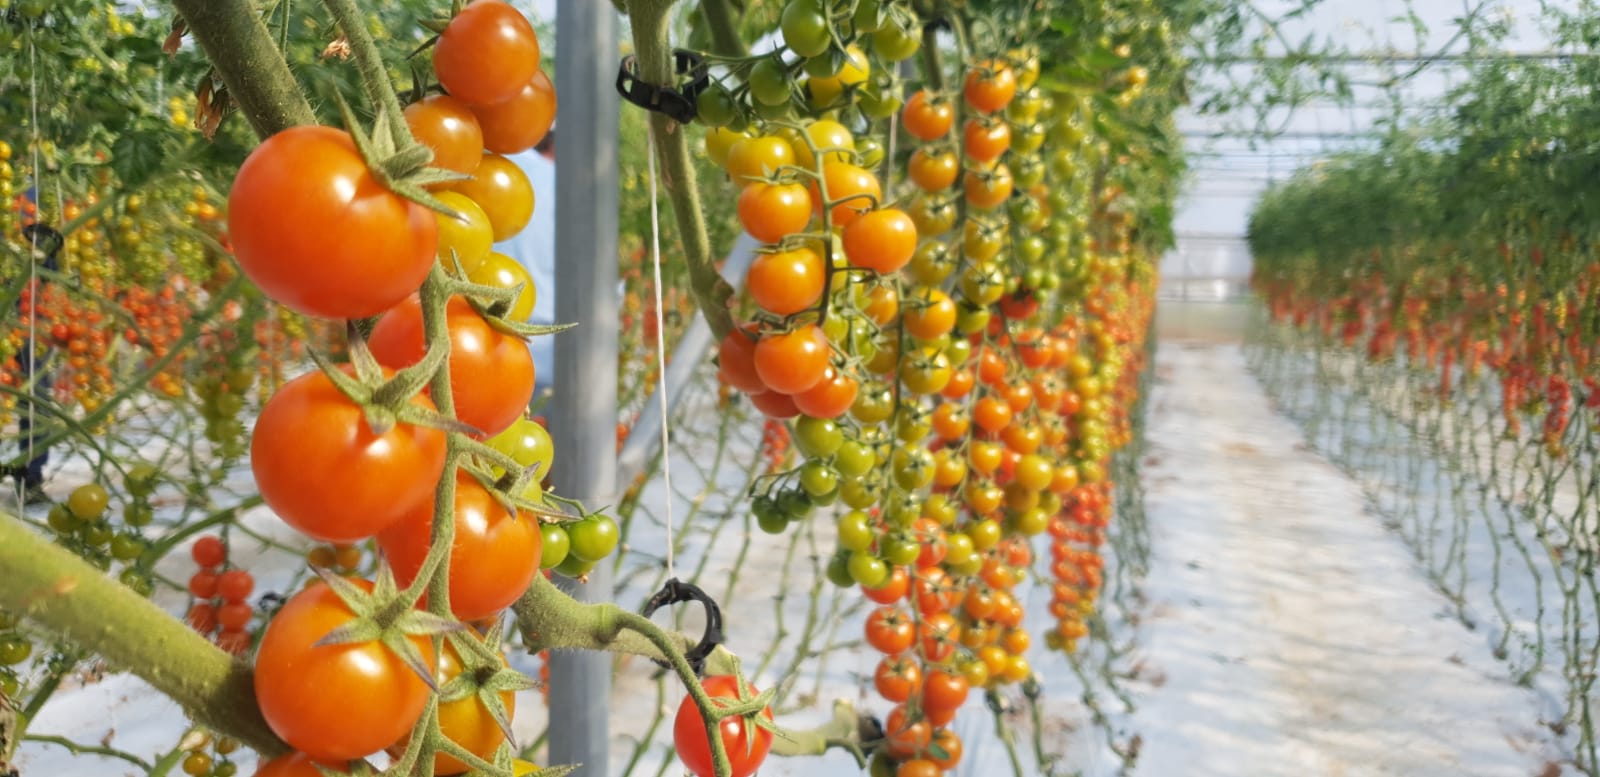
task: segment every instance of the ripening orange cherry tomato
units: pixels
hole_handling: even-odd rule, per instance
[[[506,100],[488,105],[480,105],[473,108],[481,128],[484,149],[501,154],[514,154],[537,146],[547,134],[555,119],[558,103],[554,86],[545,72],[539,68],[517,94]]]
[[[941,290],[934,288],[923,288],[912,292],[911,296],[903,305],[902,325],[909,334],[921,340],[931,340],[942,336],[952,331],[955,325],[957,309],[955,303]]]
[[[737,183],[746,184],[776,175],[783,166],[795,165],[795,155],[792,146],[783,138],[775,136],[764,136],[736,140],[729,151],[727,168]]]
[[[911,218],[899,208],[883,208],[863,214],[845,227],[842,236],[843,247],[851,265],[871,269],[881,274],[889,274],[897,271],[909,262],[917,247],[917,229]]]
[[[449,95],[431,95],[404,108],[404,117],[410,131],[417,141],[432,150],[434,155],[432,166],[465,174],[471,174],[481,159],[484,148],[484,138],[478,119],[466,104]]]
[[[793,395],[792,398],[797,408],[806,415],[814,418],[833,419],[841,416],[850,409],[859,393],[858,381],[847,373],[830,366],[825,373],[823,379],[811,388]]]
[[[923,140],[936,140],[948,134],[953,125],[954,117],[953,108],[947,100],[935,96],[924,88],[912,95],[907,101],[902,113],[901,123],[909,134]]]
[[[1010,197],[1014,187],[1014,182],[1009,169],[1005,164],[999,164],[988,170],[970,170],[964,175],[964,193],[967,203],[973,207],[982,210],[992,210],[999,207]]]
[[[757,330],[754,324],[749,324],[741,329],[729,333],[720,343],[718,356],[719,374],[725,383],[739,390],[749,393],[760,393],[768,390],[755,370],[754,358]]]
[[[1011,146],[1011,132],[1009,126],[1003,121],[985,121],[974,117],[965,123],[963,151],[970,158],[982,163],[990,163],[999,159]]]
[[[876,176],[861,167],[847,162],[828,161],[823,164],[823,178],[826,183],[828,199],[834,203],[830,215],[833,227],[845,227],[865,212],[875,207],[882,199],[881,186]],[[820,215],[824,206],[824,200],[817,182],[813,180],[809,185],[815,212]]]
[[[916,150],[908,162],[908,176],[914,184],[925,191],[932,192],[943,191],[954,184],[960,173],[960,164],[955,153],[948,150],[935,150],[925,147]]]
[[[1010,66],[1002,60],[996,59],[978,65],[967,73],[963,86],[963,95],[968,105],[981,112],[992,113],[1002,110],[1008,105],[1016,93],[1017,87],[1015,75]]]
[[[788,236],[803,231],[809,223],[812,216],[811,198],[805,186],[798,183],[771,183],[757,181],[745,185],[738,199],[737,210],[740,221],[746,232],[765,243],[776,243]]]
[[[481,207],[490,220],[495,241],[503,241],[518,233],[529,223],[535,206],[534,192],[530,181],[520,167],[504,156],[487,152],[482,158],[471,179],[454,183],[450,188],[469,197]]]
[[[764,336],[755,346],[753,361],[756,373],[768,389],[785,394],[793,394],[810,389],[822,380],[829,365],[832,350],[831,345],[819,326],[808,324],[785,333],[775,333]]]
[[[762,309],[779,316],[787,316],[810,308],[820,300],[824,290],[826,277],[823,259],[809,247],[802,246],[797,248],[760,254],[752,263],[747,272],[746,287],[751,297]]]

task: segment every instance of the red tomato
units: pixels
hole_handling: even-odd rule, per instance
[[[873,611],[866,622],[865,633],[867,643],[885,655],[897,655],[911,648],[915,637],[915,627],[912,620],[907,614],[892,606],[885,606]]]
[[[834,419],[839,417],[849,410],[857,398],[859,386],[855,378],[830,366],[825,372],[822,380],[808,390],[793,395],[794,402],[799,411],[814,418]]]
[[[333,762],[363,758],[389,746],[407,734],[422,713],[431,690],[402,660],[379,642],[316,645],[326,634],[350,622],[354,614],[325,583],[318,582],[288,600],[268,625],[258,650],[254,674],[254,686],[261,713],[274,732],[288,744],[318,761]],[[436,662],[430,638],[423,635],[408,637],[430,667]],[[370,582],[355,581],[370,590]]]
[[[545,137],[554,121],[557,109],[557,96],[548,75],[540,68],[516,95],[507,100],[490,105],[480,105],[473,109],[482,128],[484,149],[500,154],[514,154],[534,147]]]
[[[498,0],[474,0],[452,19],[436,41],[433,57],[435,71],[441,85],[453,96],[471,105],[488,105],[511,99],[530,81],[540,64],[540,48],[535,31],[522,13],[512,6]]]
[[[731,717],[721,720],[720,727],[723,745],[731,765],[731,777],[749,777],[761,766],[771,747],[773,735],[771,731],[751,724],[741,717]],[[685,768],[699,777],[711,777],[715,773],[710,741],[707,734],[706,725],[693,698],[686,694],[678,710],[674,723],[674,743]],[[738,679],[731,675],[715,675],[704,679],[701,686],[717,706],[728,706],[740,698]],[[754,696],[758,690],[746,684],[744,697]],[[762,714],[771,719],[770,709],[765,709]]]
[[[374,433],[363,411],[318,370],[290,381],[268,400],[256,422],[251,441],[251,467],[264,502],[287,523],[313,539],[350,544],[378,533],[421,502],[429,500],[445,465],[446,435],[439,430],[399,423],[380,435]],[[431,410],[434,406],[426,397],[416,396],[410,402]]]
[[[473,475],[461,470],[457,475],[454,511],[455,526],[449,575],[450,604],[453,613],[462,621],[475,621],[490,618],[505,609],[526,590],[540,567],[541,531],[534,515],[510,513]],[[401,585],[409,585],[420,569],[431,545],[434,500],[429,500],[401,518],[378,536],[378,542]]]
[[[792,396],[775,391],[764,391],[750,394],[751,401],[763,414],[770,418],[781,419],[793,418],[800,412]]]
[[[523,415],[535,389],[535,367],[529,350],[522,339],[494,328],[462,297],[453,297],[447,304],[447,319],[451,344],[448,359],[452,392],[457,418],[483,432],[484,438],[497,434]],[[370,350],[382,365],[396,370],[418,363],[426,353],[420,300],[413,296],[393,308],[378,321],[369,339]]]
[[[249,155],[236,176],[229,195],[228,218],[229,239],[241,270],[270,297],[299,313],[326,318],[359,318],[379,314],[416,290],[432,267],[437,241],[437,221],[432,211],[392,193],[374,178],[348,134],[335,128],[308,125],[290,128],[268,138]]]
[[[752,326],[745,326],[743,330],[730,332],[720,344],[718,357],[719,373],[727,384],[746,393],[760,393],[766,391],[766,386],[756,372],[754,362],[754,354],[757,341],[747,334],[755,331]]]
[[[903,656],[885,656],[880,662],[875,673],[874,680],[875,687],[886,700],[896,703],[905,703],[922,686],[922,671],[915,661]]]
[[[934,669],[927,674],[922,690],[922,703],[925,708],[931,710],[953,710],[960,707],[966,701],[969,691],[968,682],[964,676],[958,673],[948,672],[942,669]]]

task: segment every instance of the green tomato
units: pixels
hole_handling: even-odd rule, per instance
[[[920,545],[913,537],[901,532],[895,532],[887,537],[880,545],[880,551],[885,562],[901,566],[914,564],[920,554]]]
[[[810,458],[819,459],[833,455],[844,444],[844,435],[838,424],[831,420],[814,418],[806,416],[796,420],[794,431],[795,442],[800,451]]]
[[[127,567],[119,575],[119,579],[123,585],[142,596],[148,597],[153,591],[153,582],[149,576],[134,567]]]
[[[817,56],[827,51],[832,41],[828,20],[820,3],[815,0],[791,0],[784,8],[781,15],[780,26],[785,45],[798,56],[808,58]]]
[[[57,504],[52,507],[47,516],[47,521],[51,528],[63,534],[72,532],[77,528],[80,522],[65,505]]]
[[[777,56],[761,58],[753,67],[748,78],[750,93],[759,106],[777,107],[785,106],[789,103],[792,92],[790,78],[785,65]]]
[[[571,545],[571,540],[565,528],[558,524],[541,524],[540,528],[542,541],[540,566],[543,570],[557,567],[569,556]]]
[[[875,535],[869,514],[861,510],[852,510],[839,517],[837,524],[838,541],[841,548],[853,551],[865,551],[870,549],[875,539]]]
[[[155,466],[146,462],[140,462],[128,468],[125,473],[124,483],[129,495],[136,497],[146,496],[153,491],[159,472]]]
[[[555,453],[553,442],[547,430],[537,422],[526,418],[520,418],[504,430],[487,441],[491,448],[506,455],[524,467],[537,467],[534,480],[543,481],[548,477],[553,464]]]
[[[814,510],[813,502],[803,490],[786,490],[778,496],[779,515],[793,522],[810,518]]]
[[[885,150],[881,141],[870,135],[864,135],[856,139],[854,146],[860,162],[861,166],[870,170],[878,167],[885,159]]]
[[[10,666],[19,664],[28,659],[32,651],[32,643],[21,635],[12,633],[0,636],[0,666]]]
[[[876,465],[876,457],[869,445],[857,440],[845,440],[835,452],[833,459],[834,466],[844,478],[856,478],[866,474]]]
[[[763,532],[775,535],[783,533],[787,527],[789,522],[786,516],[780,511],[770,511],[757,514],[757,525]]]
[[[848,563],[848,571],[853,581],[868,588],[880,587],[889,577],[889,568],[883,560],[865,551],[852,551]]]
[[[583,562],[597,562],[611,554],[618,544],[620,536],[619,528],[613,519],[601,513],[566,525],[571,545],[569,555]]]
[[[141,502],[131,502],[125,505],[123,512],[123,521],[132,527],[141,527],[147,525],[153,521],[153,509],[149,504]]]
[[[721,127],[729,125],[738,114],[738,107],[729,91],[718,84],[713,84],[698,95],[696,99],[696,114],[702,123],[710,127]]]
[[[947,549],[944,563],[951,567],[963,566],[971,562],[977,555],[970,536],[959,532],[949,532],[946,536]],[[982,560],[980,557],[978,560],[981,567]]]
[[[850,570],[850,551],[842,551],[830,557],[826,572],[827,578],[835,585],[842,588],[854,586],[855,582]],[[0,676],[1,681],[4,676]]]
[[[906,29],[897,24],[890,23],[883,26],[872,34],[871,46],[881,59],[892,62],[898,62],[909,58],[919,50],[921,42],[920,37],[921,31],[917,29]]]
[[[909,448],[902,447],[896,449],[891,457],[891,463],[896,484],[908,491],[914,491],[925,487],[931,483],[935,472],[935,466],[932,453],[923,447]]]
[[[857,36],[877,31],[882,25],[881,5],[879,0],[858,0],[852,18],[852,25]]]
[[[569,578],[576,579],[580,578],[592,571],[598,562],[583,561],[573,554],[569,554],[566,559],[555,567],[555,572]]]
[[[843,481],[840,486],[839,495],[844,504],[854,509],[866,509],[876,504],[878,495],[878,484],[863,478],[854,478]]]
[[[105,511],[108,503],[108,495],[105,489],[98,484],[90,483],[77,487],[68,497],[67,506],[74,516],[86,521],[90,521],[100,518]]]
[[[79,531],[81,538],[89,545],[95,547],[104,547],[110,543],[114,535],[109,523],[103,520],[96,520],[81,527]]]
[[[805,492],[813,497],[819,497],[836,491],[839,480],[839,473],[831,467],[820,461],[812,460],[801,466],[800,475],[801,486]]]
[[[120,561],[129,561],[139,557],[145,551],[145,544],[142,537],[136,534],[128,533],[119,533],[111,541],[110,552],[113,558]]]

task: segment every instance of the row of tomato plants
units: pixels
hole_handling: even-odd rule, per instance
[[[1159,244],[1171,173],[1160,147],[1119,138],[1106,116],[1138,105],[1149,72],[1128,62],[1131,45],[1110,46],[1102,85],[1043,91],[1038,74],[1056,52],[1017,42],[1050,20],[1002,7],[1030,25],[1005,35],[996,18],[956,15],[956,89],[934,51],[924,87],[901,106],[887,65],[916,54],[918,17],[908,6],[784,6],[784,53],[721,61],[722,85],[700,96],[708,153],[729,169],[744,228],[775,246],[751,268],[743,324],[721,342],[721,377],[770,416],[791,421],[804,464],[768,479],[753,506],[763,528],[775,532],[837,501],[840,548],[828,576],[884,605],[869,618],[867,641],[886,655],[875,682],[891,708],[882,740],[867,741],[878,769],[934,775],[960,761],[960,743],[946,727],[971,688],[1029,681],[1029,633],[1014,589],[1035,566],[1031,537],[1048,533],[1054,590],[1046,642],[1068,651],[1083,637],[1101,582],[1101,548],[1112,509],[1106,461],[1127,440],[1153,281],[1149,255]],[[253,589],[210,540],[196,545],[189,623],[232,649],[252,652],[259,709],[272,732],[299,752],[263,765],[261,774],[294,774],[388,750],[405,765],[433,760],[436,772],[520,770],[501,746],[520,676],[503,668],[497,615],[537,583],[539,566],[579,578],[615,546],[615,525],[541,490],[554,456],[540,424],[523,417],[534,379],[522,338],[531,288],[487,248],[522,227],[533,205],[525,181],[500,155],[535,143],[555,111],[531,26],[507,5],[480,0],[440,23],[431,57],[440,88],[399,113],[387,79],[366,74],[376,127],[296,127],[273,134],[239,169],[215,243],[275,305],[320,320],[377,319],[350,332],[340,367],[319,355],[323,369],[274,385],[250,434],[250,465],[263,501],[289,524],[331,547],[312,566],[371,569],[346,553],[373,536],[385,559],[370,582],[327,576],[282,604],[253,645],[240,641],[240,603]],[[680,757],[696,773],[752,773],[772,738],[765,703],[736,673],[691,684],[675,731]],[[91,493],[62,506],[64,535],[96,527],[106,498]],[[1152,17],[1101,9],[1096,30],[1135,39]],[[71,320],[39,322],[28,310],[30,340],[41,323],[92,371],[103,352],[75,350]],[[893,114],[916,150],[887,161],[875,135]],[[328,686],[389,700],[362,723]],[[218,374],[219,397],[248,391],[254,375],[237,365]],[[757,90],[759,69],[777,70],[786,92]],[[129,339],[160,361],[154,336],[141,327]],[[549,612],[518,613],[532,631]],[[348,31],[352,7],[329,3]],[[358,63],[372,45],[352,33]],[[356,202],[369,222],[340,218]],[[518,137],[497,141],[497,117]],[[354,665],[385,667],[380,675],[353,673]],[[129,491],[152,475],[129,471]],[[76,397],[91,414],[95,395]]]

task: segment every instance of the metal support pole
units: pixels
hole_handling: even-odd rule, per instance
[[[617,13],[610,3],[587,0],[557,0],[556,88],[561,98],[559,141],[556,146],[556,189],[560,212],[556,229],[556,321],[578,323],[575,329],[556,335],[554,388],[549,429],[560,460],[551,477],[558,493],[594,506],[616,503],[616,453],[618,329],[618,96],[613,85],[618,61]],[[549,757],[553,764],[580,764],[577,777],[606,777],[608,769],[611,662],[608,654],[593,652],[553,652],[550,658],[551,709]],[[563,580],[561,584],[579,600],[598,602],[613,599],[612,564],[597,564],[585,585]]]

